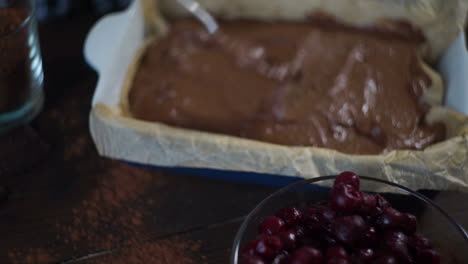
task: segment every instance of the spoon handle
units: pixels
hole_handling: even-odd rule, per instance
[[[218,29],[218,24],[213,17],[208,13],[206,9],[201,6],[198,1],[194,0],[177,0],[177,2],[184,6],[189,12],[197,17],[204,25],[209,33],[211,34],[215,33]]]

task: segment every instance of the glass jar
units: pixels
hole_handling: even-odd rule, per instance
[[[37,23],[35,15],[35,5],[33,0],[0,0],[0,132],[3,132],[18,125],[29,121],[39,112],[42,107],[43,101],[43,74],[42,63],[37,30]]]

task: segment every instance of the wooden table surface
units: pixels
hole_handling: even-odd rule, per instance
[[[277,188],[257,185],[238,183],[151,169],[140,168],[101,157],[97,153],[89,134],[88,119],[90,104],[97,77],[96,73],[86,65],[82,53],[84,38],[97,18],[88,16],[76,16],[65,21],[57,21],[41,25],[40,34],[44,61],[46,102],[43,111],[29,126],[20,128],[0,138],[0,263],[105,263],[93,261],[105,258],[107,254],[116,254],[131,247],[145,247],[145,244],[171,240],[194,243],[190,249],[189,263],[228,263],[233,239],[244,216],[261,200]],[[83,207],[104,183],[110,186],[119,186],[122,175],[132,177],[142,190],[138,195],[119,200],[119,204],[108,204],[113,214],[107,217],[109,226],[96,228],[91,221],[84,221],[86,212]],[[468,228],[468,194],[454,192],[432,193],[431,197],[457,220],[463,227]],[[134,236],[117,224],[122,218],[141,213],[138,235],[142,240],[135,241]],[[110,253],[99,241],[111,234],[120,238],[119,243],[106,245],[115,249]],[[73,238],[75,230],[82,230],[85,234]],[[154,263],[171,263],[161,260]],[[5,186],[8,193],[7,199],[5,193]],[[119,178],[119,182],[111,181]]]

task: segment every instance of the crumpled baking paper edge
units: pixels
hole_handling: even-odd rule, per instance
[[[112,109],[102,104],[97,104],[92,111],[90,119],[91,132],[100,154],[109,157],[151,165],[175,167],[206,168],[239,171],[254,172],[311,178],[326,175],[333,175],[345,170],[350,170],[360,174],[395,182],[413,189],[427,189],[468,191],[468,132],[461,135],[431,146],[422,151],[397,150],[383,155],[350,155],[327,149],[312,147],[288,147],[229,136],[176,128],[162,124],[138,120],[120,115],[118,109]],[[439,112],[468,124],[468,118],[439,107]]]

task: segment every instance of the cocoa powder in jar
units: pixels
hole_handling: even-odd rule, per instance
[[[28,11],[20,8],[0,8],[0,114],[6,112],[12,111],[22,106],[27,100],[30,94],[31,72],[30,67],[28,42],[29,30],[27,21],[28,17]]]

